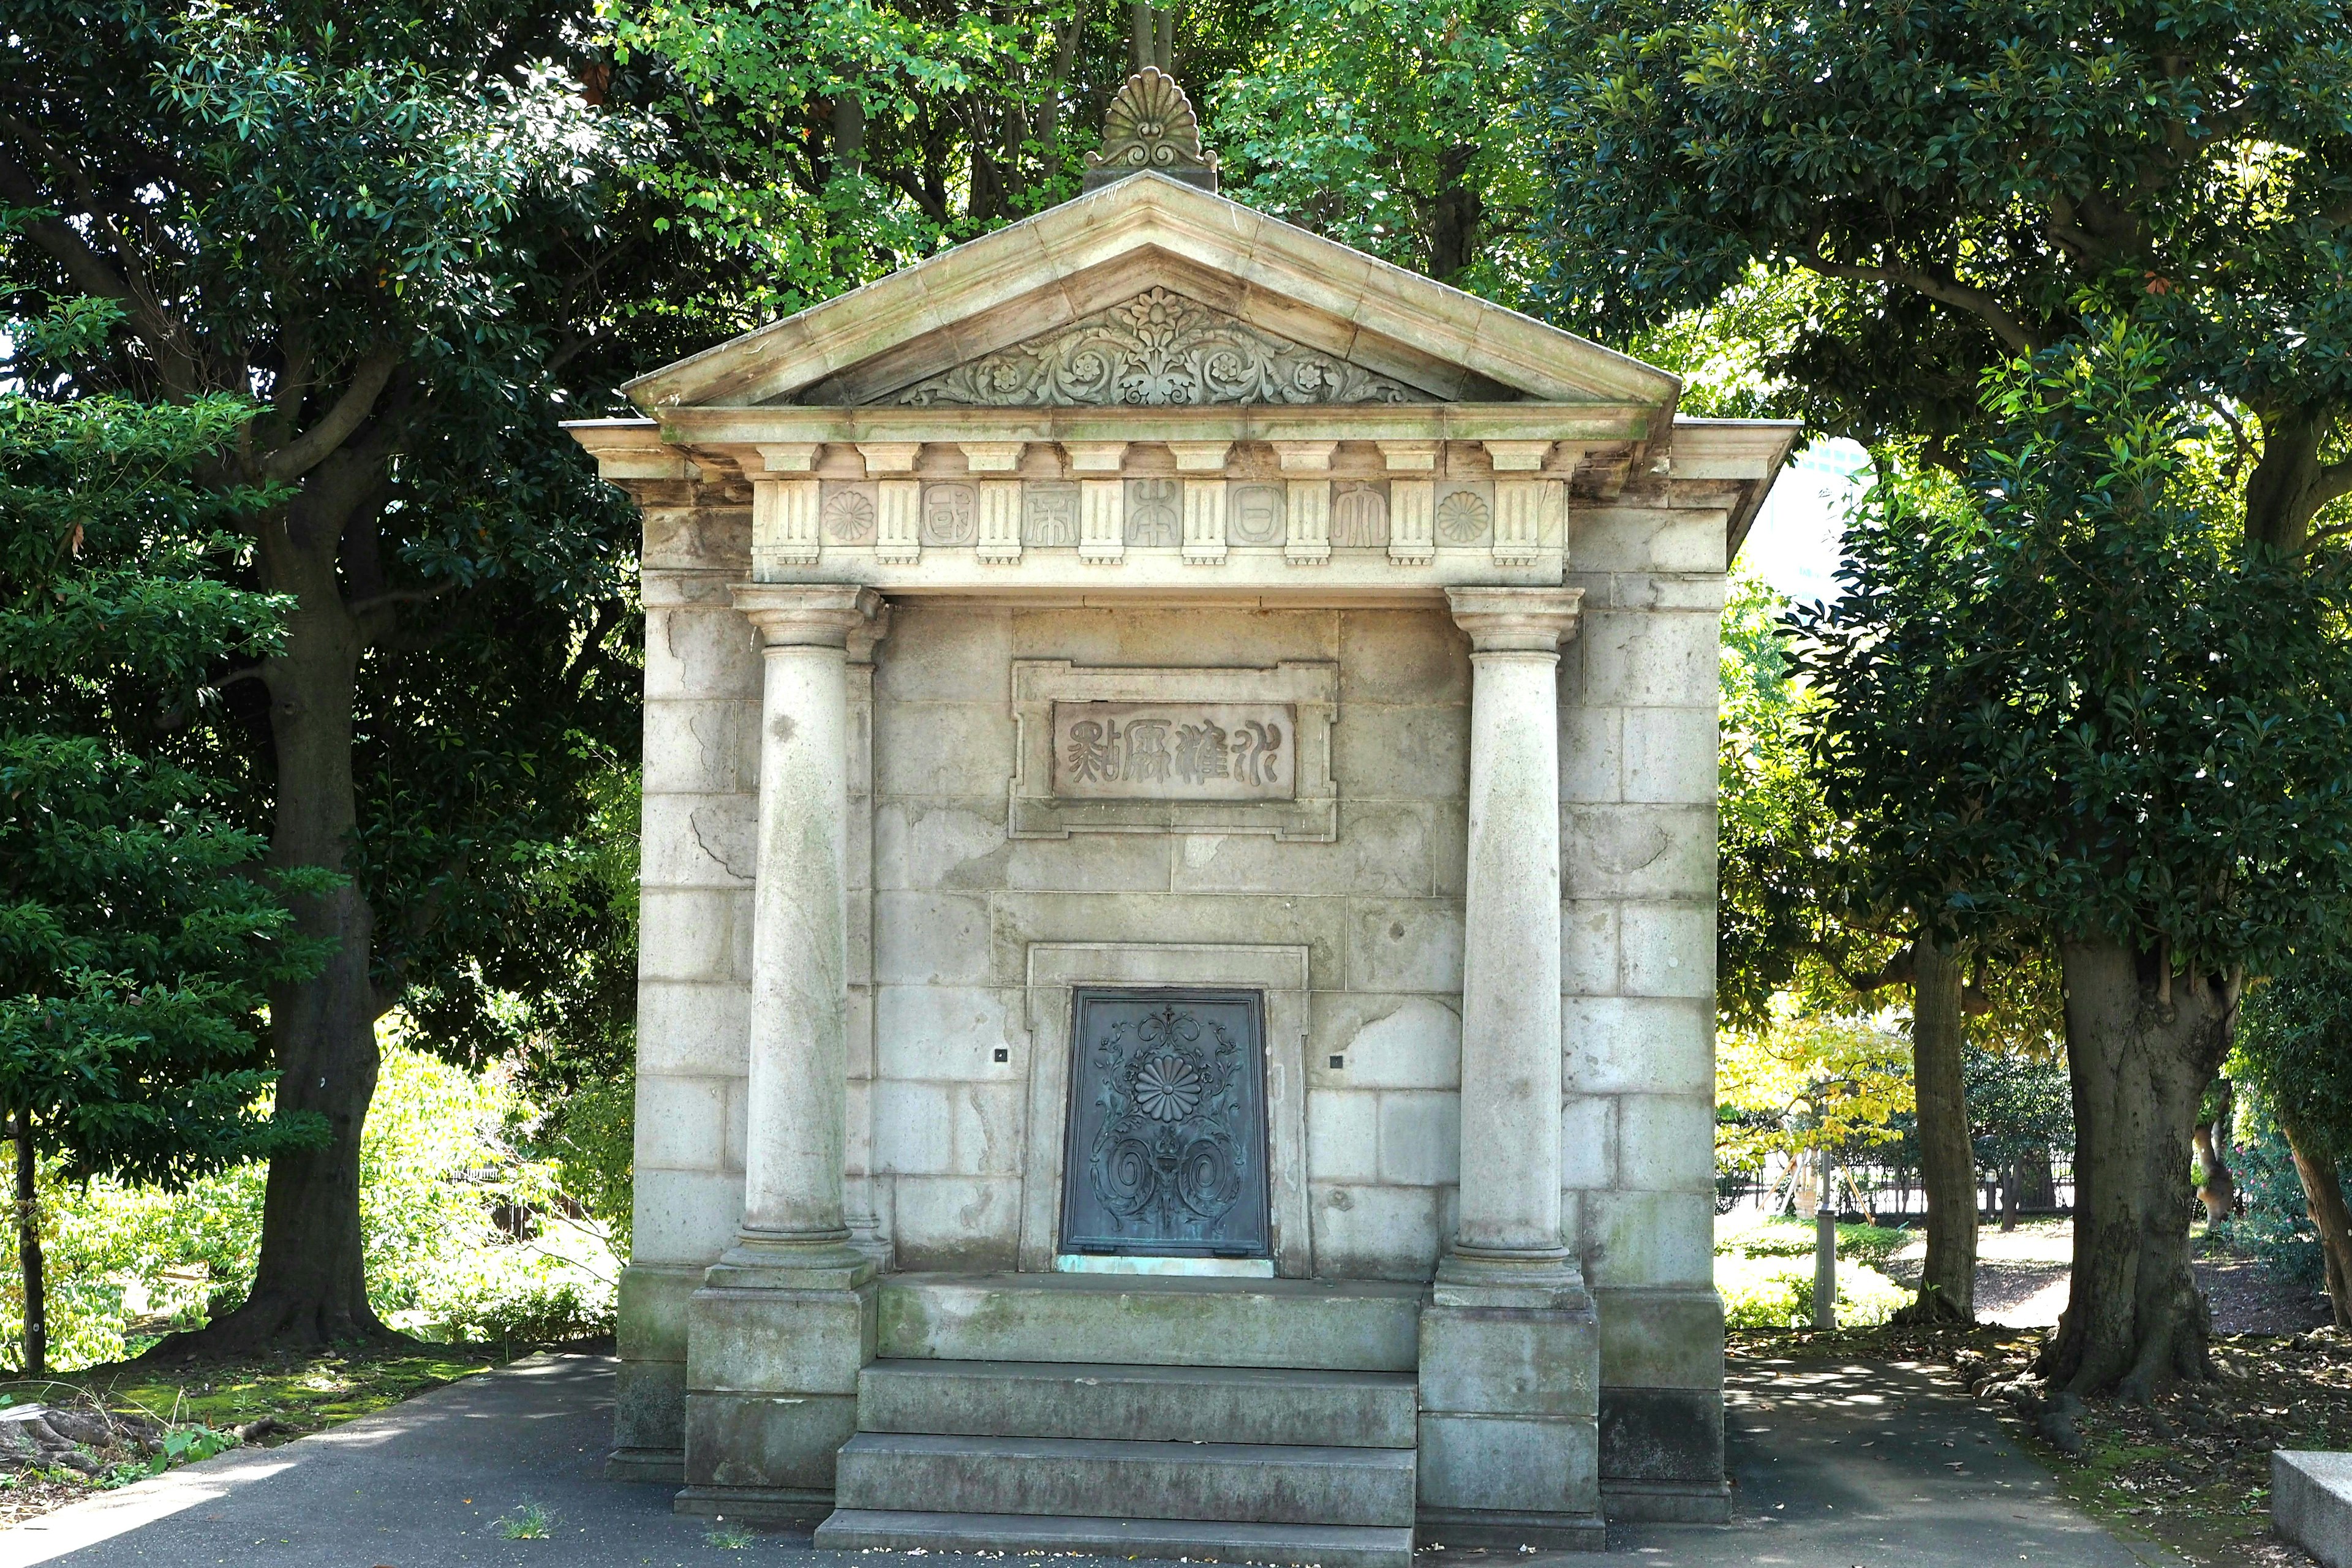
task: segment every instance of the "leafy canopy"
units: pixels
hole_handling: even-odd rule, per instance
[[[1602,334],[1630,332],[1723,297],[1761,267],[1806,273],[1833,288],[1776,352],[1819,427],[1861,436],[1924,435],[1948,460],[1943,442],[1986,429],[1976,383],[1998,362],[2096,332],[2096,322],[2130,311],[2162,342],[2179,384],[2254,426],[2241,443],[2249,534],[2282,549],[2298,546],[2317,508],[2352,489],[2352,26],[2335,0],[1915,0],[1861,7],[1823,0],[1609,0],[1547,12],[1532,107],[1546,150],[1548,227],[1559,261],[1549,292],[1555,315]]]
[[[1854,820],[1871,862],[1903,873],[1908,902],[1961,934],[2011,928],[2168,954],[2173,971],[2220,975],[2262,973],[2341,910],[2352,825],[2352,647],[2340,634],[2352,586],[2340,564],[2284,557],[2242,538],[2168,388],[2167,363],[2148,334],[2120,320],[2093,340],[2022,360],[1991,384],[1989,403],[2002,429],[1962,482],[1898,473],[1878,486],[1847,540],[1846,596],[1807,615],[1806,669],[1832,702],[1817,743],[1834,806]]]

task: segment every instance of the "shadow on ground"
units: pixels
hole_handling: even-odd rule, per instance
[[[669,1510],[671,1489],[606,1482],[599,1474],[611,1421],[614,1363],[599,1356],[538,1357],[415,1398],[394,1409],[278,1448],[237,1451],[0,1531],[0,1568],[51,1563],[66,1568],[712,1568],[785,1562],[886,1568],[893,1553],[815,1553],[803,1535],[762,1535],[739,1546]],[[1611,1532],[1612,1555],[1659,1568],[1988,1568],[2021,1562],[2058,1568],[2137,1568],[2174,1560],[2134,1552],[2055,1499],[2046,1477],[1958,1392],[1909,1363],[1815,1363],[1734,1361],[1728,1424],[1738,1514],[1734,1527],[1619,1527]],[[545,1538],[509,1540],[501,1529],[535,1509],[545,1517]],[[1465,1557],[1530,1562],[1524,1554],[1427,1552],[1428,1568]],[[1080,1568],[1079,1559],[1039,1559],[1059,1568]]]

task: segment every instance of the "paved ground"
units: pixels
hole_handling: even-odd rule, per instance
[[[1835,1363],[1745,1359],[1732,1363],[1727,1393],[1727,1439],[1735,1486],[1735,1529],[1636,1526],[1612,1529],[1611,1549],[1652,1568],[1995,1568],[2021,1562],[2054,1568],[2171,1568],[2180,1560],[2152,1546],[2126,1546],[2061,1500],[2044,1470],[2012,1444],[1997,1423],[1956,1386],[1908,1363]]]
[[[715,1543],[708,1522],[672,1515],[667,1488],[610,1484],[598,1474],[610,1426],[611,1361],[557,1356],[521,1363],[280,1448],[235,1452],[0,1531],[0,1568],[47,1563],[70,1568],[896,1568],[892,1553],[816,1554],[802,1536],[761,1536],[741,1549]],[[1958,1392],[1905,1367],[1746,1362],[1736,1364],[1729,1426],[1739,1521],[1734,1528],[1622,1527],[1612,1531],[1612,1555],[1654,1568],[1992,1568],[2016,1562],[2062,1568],[2140,1568],[2174,1560],[2131,1551],[2056,1500],[2043,1474]],[[505,1540],[497,1525],[535,1503],[550,1519],[547,1539]],[[1525,1555],[1425,1552],[1427,1568],[1466,1559],[1528,1564]]]

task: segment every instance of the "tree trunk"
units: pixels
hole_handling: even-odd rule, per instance
[[[2288,553],[2301,552],[2308,542],[2311,521],[2328,497],[2321,454],[2331,422],[2331,410],[2321,405],[2283,407],[2261,411],[2262,453],[2244,486],[2244,530],[2247,539]]]
[[[2016,1228],[2021,1203],[2021,1178],[2017,1165],[2004,1165],[2000,1173],[2000,1231],[2012,1234]]]
[[[845,89],[834,100],[832,110],[832,146],[834,171],[837,177],[853,177],[864,174],[866,117],[862,100],[855,89]]]
[[[1905,1322],[1972,1321],[1979,1215],[1975,1163],[1964,1089],[1963,974],[1958,958],[1923,935],[1913,942],[1913,1053],[1921,1177],[1927,1205],[1927,1256],[1917,1299],[1900,1314]]]
[[[2047,1213],[2057,1207],[2050,1152],[2045,1149],[2028,1155],[2018,1164],[2020,1209]]]
[[[47,1374],[45,1269],[38,1222],[37,1148],[29,1111],[19,1110],[14,1117],[16,1215],[23,1297],[22,1372],[26,1377],[44,1377]]]
[[[2352,1207],[2348,1207],[2334,1162],[2305,1153],[2308,1142],[2298,1137],[2294,1129],[2282,1124],[2305,1197],[2308,1215],[2320,1237],[2325,1263],[2325,1283],[2336,1329],[2352,1329]]]
[[[1430,247],[1432,278],[1458,287],[1461,275],[1476,256],[1483,215],[1482,195],[1471,181],[1471,170],[1478,149],[1467,144],[1445,147],[1438,155]]]
[[[2190,1268],[2187,1158],[2201,1092],[2228,1052],[2236,1004],[2235,984],[2168,972],[2168,963],[2100,936],[2061,942],[2065,1029],[2077,1139],[2072,1285],[2069,1305],[2036,1367],[2054,1385],[2080,1394],[2112,1391],[2143,1404],[2172,1379],[2210,1380],[2210,1313]]]
[[[157,1346],[157,1358],[240,1352],[259,1347],[404,1340],[383,1325],[368,1303],[360,1204],[360,1159],[364,1121],[381,1065],[373,1025],[383,1012],[372,973],[374,915],[362,889],[353,879],[327,893],[289,900],[298,931],[333,942],[333,952],[316,977],[270,991],[270,1034],[278,1073],[275,1102],[279,1112],[317,1112],[330,1131],[325,1144],[274,1153],[267,1180],[260,1252],[253,1288],[245,1304],[206,1328]],[[344,870],[358,812],[352,758],[355,684],[364,637],[340,595],[334,549],[368,477],[348,471],[317,478],[261,538],[265,585],[296,596],[282,653],[265,666],[278,792],[269,857],[272,865]]]
[[[2196,1194],[2206,1208],[2209,1228],[2221,1224],[2231,1213],[2235,1194],[2234,1177],[2226,1159],[2233,1107],[2233,1096],[2229,1079],[2219,1079],[2219,1110],[2213,1122],[2198,1124],[2193,1134],[2200,1180]]]

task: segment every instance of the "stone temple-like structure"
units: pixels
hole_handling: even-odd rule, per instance
[[[630,384],[645,416],[572,427],[642,512],[647,626],[635,1257],[622,1284],[615,1476],[677,1482],[682,1510],[820,1521],[819,1544],[1028,1548],[1405,1568],[1412,1542],[1598,1545],[1602,1518],[1722,1519],[1722,1311],[1711,1284],[1717,630],[1727,562],[1788,452],[1791,426],[1678,418],[1676,378],[1225,200],[1174,84],[1150,72],[1129,83],[1082,196]]]

